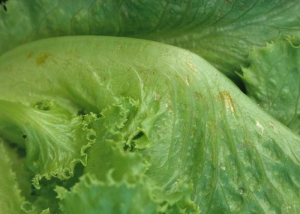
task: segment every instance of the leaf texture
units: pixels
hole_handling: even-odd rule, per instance
[[[106,166],[115,166],[117,172],[122,172],[122,166],[113,162],[113,155],[121,156],[122,154],[109,149],[106,145],[110,142],[113,147],[124,148],[125,153],[141,164],[135,165],[122,174],[137,175],[134,170],[140,172],[163,191],[172,193],[178,183],[183,182],[192,186],[191,199],[203,213],[299,213],[300,181],[300,137],[295,134],[263,111],[241,92],[237,87],[203,59],[188,51],[154,42],[124,38],[82,36],[84,37],[66,37],[47,39],[25,45],[3,55],[0,59],[0,94],[2,100],[29,105],[43,99],[52,100],[67,109],[70,114],[86,111],[84,120],[96,134],[95,144],[87,150],[87,169],[92,170],[98,168],[92,163],[104,160],[104,171],[97,176],[104,176]],[[108,152],[102,152],[102,157],[97,161],[97,152],[106,147]],[[31,95],[24,98],[24,93]],[[187,199],[183,206],[189,204]],[[129,160],[125,165],[131,165]],[[108,157],[112,157],[111,164]]]
[[[300,2],[296,0],[288,1],[282,0],[268,1],[252,0],[248,1],[230,0],[134,0],[127,1],[115,0],[61,1],[57,0],[49,2],[43,1],[24,1],[16,0],[6,2],[7,11],[0,10],[0,29],[1,53],[19,45],[34,40],[50,37],[72,35],[99,35],[136,37],[158,41],[188,49],[204,58],[233,80],[238,81],[238,75],[234,72],[240,72],[240,65],[247,65],[246,56],[255,47],[260,47],[284,34],[299,35],[300,29],[299,18]]]
[[[281,122],[290,128],[296,133],[300,134],[300,49],[297,43],[297,38],[289,38],[285,39],[281,39],[267,45],[266,47],[252,51],[248,57],[249,67],[243,69],[243,80],[245,83],[247,89],[247,93],[258,105]]]

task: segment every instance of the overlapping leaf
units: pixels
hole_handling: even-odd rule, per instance
[[[192,201],[184,200],[183,207],[191,203],[197,204],[202,213],[247,213],[251,212],[266,213],[298,213],[300,209],[299,199],[300,138],[258,107],[235,86],[206,61],[188,51],[162,44],[134,39],[103,37],[64,37],[44,40],[23,46],[2,56],[0,60],[0,89],[1,99],[9,100],[10,107],[16,106],[42,99],[52,99],[73,113],[80,110],[87,113],[94,110],[94,124],[90,116],[84,117],[88,128],[95,129],[95,144],[86,153],[92,157],[86,166],[94,173],[97,167],[92,165],[105,160],[104,169],[111,167],[122,173],[122,166],[114,161],[122,152],[110,148],[108,143],[119,145],[129,152],[138,153],[130,155],[135,162],[147,163],[145,171],[138,165],[128,170],[130,175],[139,170],[164,193],[176,193],[177,186],[184,181],[192,190],[189,196]],[[40,117],[36,120],[43,126],[49,118]],[[102,152],[98,162],[96,151],[102,148],[109,152]],[[71,195],[81,197],[76,189]],[[99,177],[107,175],[107,170],[103,170]],[[21,94],[32,93],[27,99]],[[24,116],[30,109],[23,107]],[[47,82],[47,88],[52,90],[42,90]],[[7,115],[2,106],[1,114]],[[57,149],[65,145],[57,143]],[[70,130],[71,136],[78,135]],[[53,159],[54,165],[60,163]],[[125,166],[133,162],[127,161]],[[87,188],[88,196],[91,189]]]
[[[0,166],[1,170],[0,179],[0,212],[3,213],[11,214],[20,213],[26,213],[20,210],[22,205],[25,201],[24,197],[21,196],[21,191],[18,184],[16,175],[12,170],[12,161],[7,154],[7,150],[4,146],[4,142],[0,140]]]
[[[282,0],[268,1],[253,0],[247,1],[234,0],[230,1],[224,0],[162,0],[132,0],[128,1],[116,0],[61,1],[57,0],[49,2],[45,1],[10,1],[6,3],[7,11],[0,10],[0,29],[1,53],[18,45],[37,39],[49,37],[69,35],[103,35],[136,37],[163,42],[188,49],[203,57],[232,79],[237,80],[235,72],[240,70],[240,65],[246,65],[246,58],[248,54],[254,47],[261,46],[277,38],[282,34],[290,34],[299,35],[300,2],[295,0],[289,1]]]
[[[247,94],[264,109],[295,132],[300,134],[300,50],[297,37],[277,40],[263,48],[254,50],[248,57],[249,67],[243,69],[243,77],[247,90]]]
[[[69,112],[51,102],[44,101],[36,104],[35,107],[29,107],[22,104],[12,102],[3,100],[0,100],[0,120],[4,121],[8,124],[17,126],[23,133],[23,138],[26,138],[26,160],[28,168],[35,173],[34,182],[35,187],[39,187],[39,180],[44,177],[50,179],[52,175],[61,179],[66,179],[73,175],[73,169],[76,163],[80,162],[86,165],[86,157],[85,150],[92,141],[88,138],[90,134],[86,127],[82,123],[81,117],[77,116],[71,116]],[[6,136],[4,131],[3,135]]]

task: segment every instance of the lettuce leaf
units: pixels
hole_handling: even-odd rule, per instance
[[[83,174],[78,184],[66,190],[57,187],[61,207],[66,211],[73,209],[70,203],[81,198],[85,200],[102,196],[100,191],[109,191],[121,193],[113,199],[122,198],[126,191],[134,198],[142,192],[141,203],[148,202],[152,210],[156,205],[146,199],[153,194],[140,185],[144,177],[159,192],[153,195],[172,195],[171,199],[167,199],[168,208],[189,214],[188,208],[196,210],[198,206],[202,213],[247,213],[251,212],[266,213],[298,213],[300,209],[299,197],[300,145],[300,137],[258,107],[229,80],[206,61],[189,51],[163,44],[135,39],[92,36],[79,36],[77,37],[62,37],[42,40],[24,45],[4,54],[0,58],[0,120],[10,128],[13,124],[21,130],[27,130],[26,121],[32,121],[32,129],[38,138],[30,144],[26,143],[27,156],[31,159],[31,147],[38,150],[41,155],[52,152],[57,156],[48,155],[46,165],[32,169],[38,176],[41,169],[51,168],[47,178],[66,179],[52,172],[60,171],[69,166],[75,156],[76,160],[87,159]],[[57,105],[57,109],[46,111],[33,107],[42,100],[51,100]],[[78,122],[72,124],[72,119],[80,120],[88,133],[94,133],[87,138]],[[110,185],[105,179],[109,174],[117,184]],[[74,208],[84,209],[81,204],[75,203]],[[67,141],[59,141],[58,137],[69,137]],[[92,182],[86,181],[88,174],[92,176]],[[128,209],[135,209],[134,203]],[[89,145],[89,139],[94,143]],[[82,147],[85,152],[82,157]]]
[[[163,42],[190,50],[203,57],[233,80],[238,81],[238,77],[235,72],[240,70],[240,65],[246,66],[248,53],[255,47],[260,47],[284,34],[299,35],[300,2],[295,0],[291,1],[279,0],[269,1],[249,0],[251,1],[225,0],[173,0],[169,1],[165,0],[132,0],[128,1],[112,0],[95,1],[91,0],[63,1],[55,0],[50,2],[37,0],[26,1],[16,0],[6,2],[7,11],[0,10],[0,29],[1,53],[19,45],[38,39],[57,36],[72,35],[101,35],[135,37]]]
[[[0,140],[0,166],[1,170],[0,177],[0,212],[3,213],[11,214],[20,213],[26,213],[23,211],[21,211],[22,204],[25,203],[25,198],[21,196],[21,191],[18,184],[16,174],[12,171],[12,167],[11,166],[13,163],[11,159],[8,155],[8,152],[6,147],[5,149],[4,142]]]
[[[94,134],[89,133],[87,128],[82,124],[82,120],[80,116],[76,116],[72,117],[66,110],[56,105],[52,102],[42,101],[35,104],[34,107],[29,107],[22,104],[12,102],[3,100],[0,100],[0,119],[8,124],[12,124],[18,127],[22,130],[26,146],[26,166],[32,171],[36,173],[33,184],[39,189],[39,180],[43,177],[50,179],[52,175],[61,179],[66,179],[72,176],[74,167],[77,162],[81,162],[82,164],[86,164],[86,157],[85,150],[92,141],[90,138]]]
[[[247,90],[247,94],[262,108],[281,122],[290,128],[296,133],[300,134],[300,57],[299,38],[288,37],[285,39],[281,39],[267,45],[266,47],[252,51],[247,59],[250,64],[248,68],[243,68],[243,77]]]
[[[125,183],[117,184],[112,183],[110,184],[103,183],[88,174],[81,178],[81,182],[72,189],[72,192],[66,192],[66,190],[61,188],[57,188],[58,193],[58,197],[62,199],[62,210],[66,213],[102,213],[135,213],[150,214],[156,212],[156,204],[150,197],[147,193],[146,187],[141,185],[135,186],[131,186]]]
[[[199,209],[191,201],[187,202],[186,198],[174,194],[165,195],[158,191],[152,191],[156,189],[145,181],[140,181],[134,184],[126,183],[124,180],[120,182],[115,182],[110,176],[106,182],[102,182],[90,174],[85,174],[81,179],[79,183],[74,186],[70,192],[61,187],[57,187],[58,196],[61,200],[61,208],[66,213],[94,213],[98,212],[103,213],[139,213],[143,214],[162,213],[170,214],[181,213],[187,213],[194,214],[199,213]],[[180,202],[185,206],[175,205],[174,201]],[[173,205],[170,201],[173,201]]]

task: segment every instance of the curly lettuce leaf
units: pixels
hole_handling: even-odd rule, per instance
[[[266,47],[252,51],[247,59],[250,65],[246,68],[243,68],[243,74],[242,78],[245,83],[248,96],[252,98],[262,108],[281,122],[289,127],[296,133],[300,134],[300,53],[299,42],[297,38],[289,38],[278,40],[269,44]]]
[[[145,181],[137,181],[133,184],[130,184],[125,181],[116,182],[108,176],[106,182],[100,181],[94,176],[86,173],[80,180],[69,192],[65,188],[58,186],[56,189],[58,196],[61,201],[60,205],[62,210],[66,213],[72,213],[76,214],[85,213],[120,213],[124,214],[129,213],[138,213],[145,214],[160,213],[173,214],[177,213],[188,214],[195,214],[199,213],[199,209],[181,193],[165,195],[158,190],[155,193],[155,187],[151,186],[149,182]],[[174,204],[170,203],[171,199],[173,199]],[[179,202],[178,205],[174,202]]]
[[[35,187],[39,188],[39,180],[44,177],[49,179],[53,176],[57,177],[61,179],[66,179],[73,175],[73,170],[76,163],[81,162],[82,164],[86,164],[86,158],[85,149],[93,142],[89,137],[93,136],[92,131],[87,129],[82,122],[82,118],[79,116],[73,116],[65,109],[50,101],[42,101],[37,103],[32,107],[19,103],[4,100],[0,100],[0,120],[4,121],[8,124],[17,126],[22,131],[22,135],[25,139],[26,149],[26,167],[36,174],[33,179],[33,183]],[[3,134],[5,137],[5,132]]]
[[[147,159],[143,160],[137,153],[134,153],[135,150],[151,149],[151,143],[145,134],[147,133],[143,128],[138,126],[140,123],[138,113],[140,107],[139,102],[132,99],[124,98],[121,97],[117,102],[103,110],[100,118],[89,118],[95,115],[86,116],[85,120],[90,121],[89,125],[96,133],[97,137],[95,145],[88,152],[88,162],[93,164],[88,164],[85,168],[85,172],[91,173],[97,176],[97,178],[103,181],[106,180],[107,173],[111,173],[111,177],[118,182],[124,179],[130,183],[142,178],[145,171],[148,166]]]
[[[50,180],[44,179],[46,178],[41,179],[39,183],[40,188],[38,189],[32,187],[31,193],[29,197],[25,197],[28,199],[27,207],[28,213],[32,214],[43,213],[43,212],[48,213],[60,214],[64,213],[60,210],[59,204],[60,200],[56,197],[58,196],[56,191],[55,190],[56,186],[62,186],[67,189],[70,189],[75,184],[79,181],[79,177],[82,176],[83,170],[83,165],[79,164],[77,164],[74,169],[74,174],[71,178],[63,180],[62,180],[58,178],[53,178],[53,176]]]
[[[1,173],[2,177],[0,178],[2,186],[0,188],[1,199],[0,202],[0,213],[17,214],[23,214],[27,213],[32,214],[45,212],[46,214],[47,209],[44,209],[50,206],[53,212],[55,205],[54,203],[48,204],[50,203],[40,203],[42,200],[47,201],[51,201],[51,193],[52,189],[48,189],[46,193],[46,197],[42,199],[40,194],[32,191],[32,184],[31,180],[33,177],[32,173],[27,169],[24,158],[24,152],[18,148],[13,145],[3,141],[0,141],[1,161]]]
[[[0,10],[0,29],[1,53],[19,45],[38,39],[57,36],[74,35],[102,35],[135,37],[163,42],[190,50],[206,59],[230,78],[237,80],[236,71],[240,71],[240,65],[246,65],[246,59],[249,52],[255,47],[263,46],[267,42],[274,40],[282,34],[290,34],[299,35],[300,2],[295,0],[289,1],[282,0],[268,1],[253,0],[249,1],[228,0],[178,0],[174,1],[146,0],[132,0],[128,1],[112,0],[96,1],[92,0],[84,1],[61,1],[57,0],[49,2],[32,0],[33,1],[10,0],[6,3],[7,11]]]
[[[150,165],[147,155],[142,157],[137,151],[144,151],[152,148],[152,143],[147,136],[147,130],[141,127],[137,128],[137,121],[140,120],[140,114],[137,110],[141,107],[138,102],[131,99],[121,98],[118,102],[104,109],[101,113],[101,117],[96,119],[91,117],[90,121],[88,115],[85,119],[92,122],[89,124],[96,132],[98,136],[94,146],[88,150],[88,163],[85,169],[85,173],[92,174],[103,183],[109,183],[109,187],[112,191],[112,197],[105,200],[105,203],[109,202],[114,204],[114,212],[124,213],[130,213],[134,212],[143,213],[155,213],[158,211],[164,213],[190,213],[199,213],[199,208],[191,198],[192,189],[192,185],[181,181],[176,182],[171,189],[166,192],[160,186],[155,186],[155,182],[149,181],[145,173]],[[137,209],[135,197],[146,197],[152,204],[152,210],[142,205]],[[131,200],[122,200],[116,200],[113,196],[118,195],[128,197],[127,192],[132,193]],[[99,197],[103,197],[103,190],[99,189]],[[125,205],[119,208],[120,201]],[[100,198],[98,205],[103,203]],[[108,197],[109,193],[105,193],[105,197]],[[111,209],[107,213],[113,212]],[[81,194],[80,190],[77,194]],[[113,207],[111,205],[105,207]]]
[[[157,208],[157,204],[150,198],[147,187],[142,185],[129,185],[125,183],[115,184],[117,183],[105,183],[101,182],[88,174],[82,177],[80,182],[73,187],[71,192],[66,191],[63,187],[57,187],[56,190],[58,192],[58,196],[61,200],[61,206],[62,210],[66,213],[72,213],[76,214],[85,213],[121,213],[119,214],[134,213],[149,214],[156,213]]]

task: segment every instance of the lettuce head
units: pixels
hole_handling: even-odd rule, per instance
[[[78,213],[164,214],[193,213],[300,213],[300,80],[299,17],[300,3],[296,1],[223,1],[219,0],[199,1],[160,1],[156,0],[126,1],[33,1],[10,0],[1,2],[0,26],[0,214],[41,213],[45,214]]]

